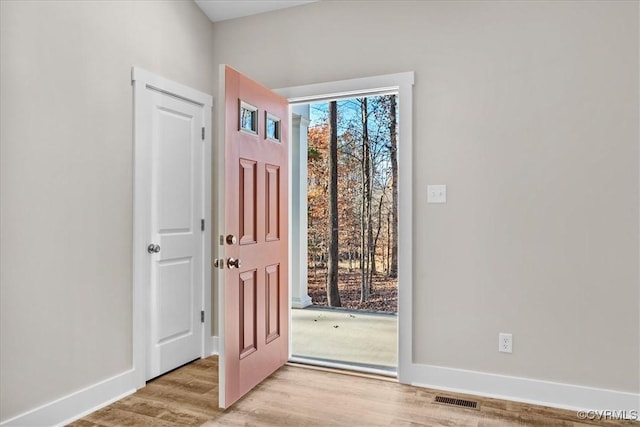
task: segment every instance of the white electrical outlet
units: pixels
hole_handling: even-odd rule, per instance
[[[512,353],[513,349],[513,341],[512,334],[508,333],[499,333],[499,352]]]

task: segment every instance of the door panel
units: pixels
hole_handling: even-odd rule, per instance
[[[239,305],[240,311],[239,315],[240,321],[240,332],[241,336],[240,355],[240,360],[257,350],[257,312],[256,271],[254,270],[240,274],[240,282],[239,286],[240,290]]]
[[[256,239],[257,219],[256,207],[257,203],[257,195],[256,174],[257,162],[252,160],[240,159],[239,162],[240,175],[238,192],[240,200],[239,213],[239,224],[240,244],[253,244],[257,243]]]
[[[157,281],[156,300],[154,306],[154,313],[157,318],[157,343],[162,344],[174,339],[183,337],[191,332],[191,292],[190,285],[192,281],[192,262],[191,258],[173,260],[169,262],[159,262],[157,270],[158,274]],[[172,313],[168,316],[162,316],[163,313]]]
[[[280,211],[279,207],[280,191],[280,169],[278,166],[270,165],[266,165],[266,204],[265,208],[266,226],[266,241],[279,240],[279,232],[280,220],[279,215]]]
[[[194,125],[192,116],[160,107],[157,112],[158,120],[157,174],[158,184],[157,189],[162,190],[157,192],[158,224],[160,232],[183,231],[189,232],[192,227],[192,210],[194,190],[193,173],[193,147],[187,142],[191,137],[192,128]]]
[[[204,207],[203,189],[204,181],[202,160],[204,148],[201,135],[204,119],[202,106],[156,91],[152,91],[151,144],[151,201],[150,241],[160,246],[159,252],[150,254],[151,269],[149,289],[149,315],[148,322],[149,338],[147,350],[147,380],[201,356],[202,352],[202,324],[200,320],[200,312],[202,307],[203,267],[203,234],[200,225]]]
[[[280,336],[280,312],[283,308],[280,305],[280,300],[279,296],[281,283],[280,285],[279,265],[266,266],[266,294],[265,298],[266,310],[266,342],[268,343]]]
[[[284,120],[289,114],[287,101],[233,69],[224,67],[225,87],[225,194],[224,201],[225,233],[238,236],[238,243],[225,246],[225,257],[242,260],[239,268],[225,268],[222,298],[224,309],[221,324],[224,345],[220,360],[220,407],[228,407],[286,362],[288,357],[288,211],[288,120]]]

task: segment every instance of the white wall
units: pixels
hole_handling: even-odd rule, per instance
[[[640,392],[639,248],[639,87],[638,83],[639,11],[638,2],[548,2],[324,1],[310,5],[214,24],[214,62],[227,63],[272,88],[414,70],[416,78],[414,90],[414,363],[418,363],[636,393]],[[426,184],[448,184],[447,205],[426,205]],[[497,332],[514,333],[514,354],[508,355],[497,352]]]
[[[136,1],[122,2],[4,1],[0,1],[1,147],[1,237],[0,421],[7,419],[131,368],[132,116],[131,66],[135,65],[211,94],[215,85],[212,55],[212,24],[193,2]]]

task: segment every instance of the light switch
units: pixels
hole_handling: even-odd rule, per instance
[[[427,199],[427,203],[446,203],[446,185],[428,185],[427,187],[428,195]]]

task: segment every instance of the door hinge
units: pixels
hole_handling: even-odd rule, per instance
[[[205,127],[202,127],[202,140],[205,140]]]
[[[205,219],[201,219],[201,231],[204,231],[205,229]]]
[[[205,310],[201,311],[201,323],[204,323],[205,319],[205,311],[203,311]]]

